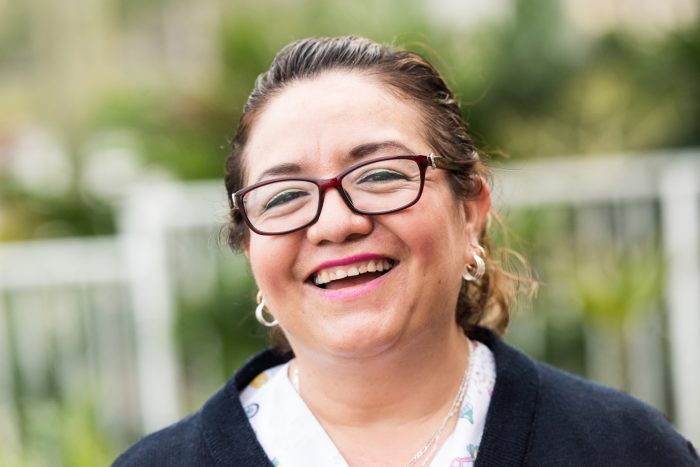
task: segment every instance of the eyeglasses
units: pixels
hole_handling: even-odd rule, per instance
[[[404,155],[384,157],[363,162],[350,167],[333,178],[321,180],[303,177],[287,177],[263,181],[242,189],[232,195],[234,209],[238,210],[251,230],[261,235],[281,235],[302,229],[316,222],[320,216],[326,189],[336,188],[347,206],[354,213],[365,215],[375,215],[393,213],[414,205],[420,198],[424,185],[426,169],[429,165],[434,169],[439,168],[440,156],[428,155]]]

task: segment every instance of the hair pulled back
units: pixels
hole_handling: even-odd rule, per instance
[[[225,185],[229,196],[243,187],[245,176],[245,149],[251,127],[270,99],[296,81],[313,78],[330,71],[345,71],[361,73],[377,80],[399,96],[414,103],[420,111],[424,139],[448,164],[451,189],[456,197],[466,199],[477,196],[482,189],[482,183],[491,174],[478,155],[457,101],[438,71],[422,57],[415,53],[354,36],[326,38],[307,38],[289,44],[276,55],[268,71],[260,75],[244,107],[226,164]],[[506,272],[492,255],[487,221],[479,234],[479,242],[487,253],[486,272],[482,278],[473,282],[463,281],[456,309],[456,320],[467,333],[477,325],[486,326],[499,333],[505,332],[509,319],[509,311],[517,283],[516,277]],[[228,244],[238,251],[248,239],[249,232],[239,212],[232,209],[228,230]],[[288,348],[288,343],[276,327],[272,338],[277,347]]]

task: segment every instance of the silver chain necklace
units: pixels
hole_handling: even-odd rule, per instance
[[[410,467],[420,460],[429,450],[430,452],[419,466],[424,467],[434,454],[437,449],[439,438],[449,422],[461,406],[463,400],[466,395],[472,366],[471,351],[469,341],[467,341],[468,355],[468,363],[465,369],[463,377],[457,392],[448,412],[437,429],[424,445],[404,467]],[[292,369],[292,373],[291,382],[296,392],[300,394],[300,380],[298,366],[295,364]]]
[[[466,395],[470,376],[472,363],[471,354],[471,348],[467,340],[468,354],[468,363],[465,369],[462,381],[449,410],[438,428],[425,444],[413,457],[406,465],[406,467],[412,466],[424,456],[426,452],[430,451],[423,461],[420,465],[422,467],[426,465],[435,453],[437,449],[439,439],[447,425],[449,421],[461,407],[463,399]]]

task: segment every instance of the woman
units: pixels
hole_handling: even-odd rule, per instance
[[[303,39],[284,48],[257,82],[245,108],[227,165],[226,187],[232,201],[230,244],[245,251],[260,291],[256,318],[273,329],[276,349],[257,355],[194,415],[140,441],[115,462],[122,465],[440,466],[585,465],[700,465],[694,449],[659,413],[626,395],[596,385],[535,362],[503,343],[497,335],[505,330],[513,285],[510,278],[489,256],[487,221],[491,204],[486,174],[452,94],[435,69],[418,55],[354,37]]]

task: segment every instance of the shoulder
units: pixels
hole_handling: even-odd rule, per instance
[[[538,405],[541,415],[573,417],[580,417],[582,421],[596,421],[603,425],[620,423],[618,418],[612,419],[611,416],[636,419],[645,419],[650,418],[662,420],[663,418],[658,412],[642,402],[623,392],[603,386],[542,363],[536,362],[540,379],[539,384],[539,398]]]
[[[532,465],[543,466],[566,465],[626,465],[645,466],[649,465],[700,466],[700,461],[692,445],[655,409],[623,392],[608,388],[536,361],[508,345],[489,331],[479,328],[474,335],[489,347],[495,355],[497,377],[479,455],[484,465]]]
[[[257,466],[269,464],[264,452],[257,442],[257,438],[249,423],[239,399],[240,391],[249,384],[252,379],[266,369],[284,362],[290,355],[280,355],[274,351],[268,350],[257,355],[243,365],[227,383],[207,401],[199,411],[161,430],[146,436],[126,450],[114,463],[113,467],[150,466],[177,467],[216,466]]]
[[[533,458],[552,458],[557,452],[564,453],[569,457],[574,456],[587,463],[593,460],[611,465],[668,465],[681,466],[700,465],[700,461],[691,443],[678,433],[665,417],[655,409],[625,393],[594,383],[541,363],[536,363],[539,375],[539,390],[529,451]]]
[[[200,411],[176,423],[143,438],[118,457],[114,463],[113,467],[140,466],[185,466],[212,465],[211,459],[206,448],[202,434],[201,423],[201,411]]]

